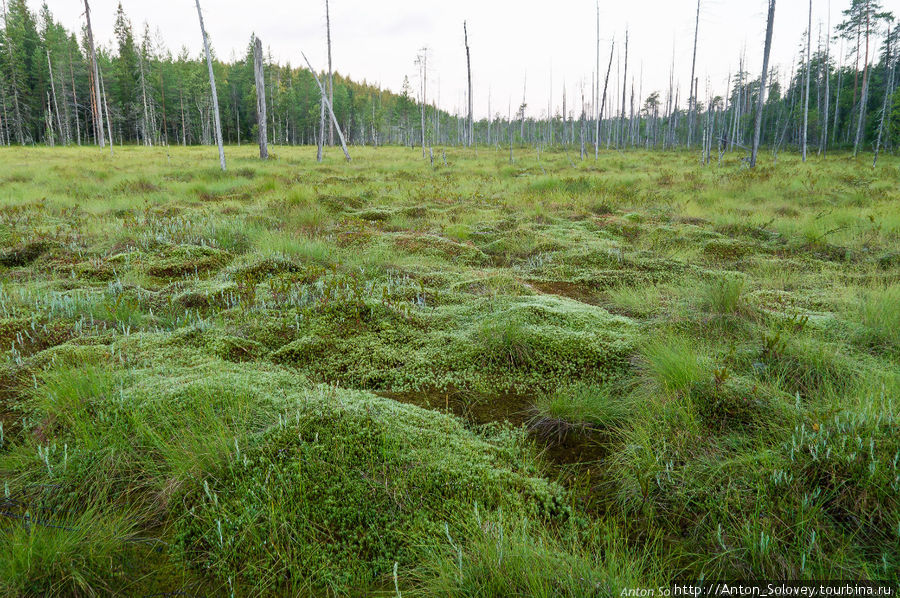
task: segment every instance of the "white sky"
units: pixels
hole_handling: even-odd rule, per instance
[[[552,68],[554,113],[560,109],[563,81],[568,89],[569,108],[584,79],[586,99],[590,101],[591,74],[595,67],[595,0],[331,0],[334,69],[357,80],[368,80],[398,92],[406,74],[417,91],[415,58],[418,48],[429,46],[429,97],[440,91],[440,105],[448,110],[463,109],[466,80],[462,22],[468,19],[477,114],[487,115],[489,87],[492,95],[492,112],[506,113],[511,100],[514,112],[522,99],[526,73],[528,113],[535,116],[547,112]],[[643,96],[657,89],[665,99],[674,44],[677,80],[682,83],[681,104],[685,103],[690,72],[696,0],[601,0],[601,69],[605,76],[610,39],[623,40],[626,27],[630,28],[629,67],[638,88],[643,69]],[[201,0],[207,29],[219,57],[241,55],[255,31],[277,60],[299,66],[303,49],[318,70],[326,68],[324,0]],[[761,67],[767,0],[702,0],[697,67],[702,102],[708,77],[715,92],[723,95],[729,74],[736,70],[740,54],[745,47],[749,70],[756,75]],[[202,46],[194,0],[121,0],[139,35],[145,21],[159,31],[174,55],[185,45],[196,54]],[[807,0],[777,0],[772,60],[787,76],[808,23]],[[111,45],[117,0],[90,0],[97,41]],[[81,31],[83,0],[46,0],[53,14],[71,30]],[[834,27],[851,0],[813,0],[815,44],[820,21],[825,32],[830,7]],[[900,0],[882,0],[883,7],[900,15]],[[614,58],[610,87],[613,91],[618,67]]]

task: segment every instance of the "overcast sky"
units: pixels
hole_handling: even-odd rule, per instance
[[[462,20],[468,20],[477,113],[487,115],[490,89],[492,112],[507,112],[510,100],[515,111],[525,91],[530,115],[545,113],[550,99],[551,73],[554,112],[559,110],[564,82],[570,99],[580,95],[581,80],[585,80],[585,95],[590,99],[591,74],[595,68],[595,1],[587,0],[331,0],[334,70],[399,92],[405,75],[417,90],[415,55],[422,46],[429,46],[429,97],[440,93],[440,106],[452,110],[464,106],[465,72]],[[605,73],[611,39],[622,42],[626,28],[630,30],[629,69],[638,87],[643,72],[643,96],[657,89],[665,97],[674,47],[676,78],[682,82],[682,106],[690,73],[696,0],[601,0],[601,69]],[[258,34],[277,60],[299,66],[303,49],[318,70],[326,67],[324,0],[201,0],[208,32],[218,55],[226,59],[243,53],[253,32]],[[708,78],[715,92],[723,95],[729,74],[735,72],[741,52],[746,49],[748,69],[756,75],[761,67],[767,0],[702,0],[697,72],[702,100]],[[146,21],[159,32],[173,54],[183,46],[196,53],[202,48],[194,0],[121,0],[138,34]],[[775,22],[773,60],[788,75],[807,26],[809,4],[804,0],[778,0]],[[95,38],[107,45],[111,44],[116,0],[91,0]],[[817,40],[820,22],[825,31],[830,4],[832,27],[837,24],[851,0],[814,0],[813,40]],[[82,0],[46,0],[51,10],[68,28],[80,31],[83,20]],[[884,7],[900,14],[900,0],[882,0]],[[617,61],[614,57],[612,79],[616,79]]]

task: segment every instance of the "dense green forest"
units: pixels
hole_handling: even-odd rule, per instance
[[[808,138],[812,149],[845,148],[872,149],[882,133],[881,148],[892,152],[900,141],[900,95],[897,72],[899,38],[892,17],[874,0],[852,0],[835,32],[819,32],[808,61],[806,40],[799,40],[798,58],[788,74],[783,66],[772,68],[763,117],[762,144],[775,150],[796,147],[802,142],[807,70],[810,75]],[[669,89],[634,95],[640,85],[631,79],[612,85],[580,104],[562,97],[559,106],[530,110],[525,97],[517,111],[475,122],[476,143],[593,146],[599,129],[599,147],[669,148],[687,145],[708,147],[707,154],[749,146],[761,78],[745,56],[723,90],[708,92],[712,87],[696,78],[690,92],[680,88],[674,78]],[[74,33],[54,17],[45,3],[34,13],[25,0],[10,0],[4,11],[5,25],[0,35],[0,141],[4,144],[87,144],[95,141],[91,68],[85,32]],[[115,143],[174,144],[214,144],[212,106],[204,59],[183,49],[175,56],[146,24],[137,31],[120,4],[115,19],[115,38],[112,47],[97,46],[103,112],[110,115]],[[416,144],[424,143],[440,145],[465,144],[465,117],[439,110],[428,97],[423,111],[419,85],[406,81],[399,94],[336,74],[334,81],[334,111],[351,145]],[[270,141],[275,144],[316,144],[320,111],[318,87],[310,71],[268,59],[265,66]],[[232,145],[255,140],[257,123],[252,40],[248,40],[243,57],[233,62],[214,59],[224,140]],[[600,128],[594,122],[601,113]]]

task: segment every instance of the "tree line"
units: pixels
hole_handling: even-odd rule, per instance
[[[324,116],[326,103],[332,106],[338,130],[350,145],[404,145],[425,147],[452,145],[509,146],[514,146],[566,147],[583,158],[603,148],[695,149],[706,163],[730,151],[749,151],[759,126],[759,144],[774,153],[788,149],[821,154],[833,149],[894,151],[900,142],[900,88],[897,78],[900,37],[892,15],[875,0],[851,0],[835,28],[830,23],[814,28],[811,1],[809,26],[789,73],[782,67],[766,68],[765,75],[752,73],[748,56],[736,56],[737,67],[724,86],[699,78],[698,40],[702,57],[701,4],[698,0],[691,82],[685,88],[676,81],[674,56],[668,88],[644,92],[643,81],[629,70],[628,32],[609,46],[608,61],[601,58],[599,5],[596,68],[575,91],[564,85],[557,102],[529,112],[527,95],[504,111],[489,109],[489,118],[473,118],[472,64],[478,65],[477,40],[469,23],[463,25],[464,53],[468,75],[467,105],[455,113],[441,109],[428,94],[428,49],[418,51],[415,89],[407,76],[399,94],[331,72],[329,19],[329,68],[320,86],[310,64],[305,68],[276,62],[262,51],[261,41],[252,35],[242,55],[225,61],[210,50],[223,141],[230,144],[255,143],[263,132],[268,143],[290,145],[334,144],[334,124]],[[120,3],[116,11],[113,44],[95,46],[96,76],[92,58],[93,37],[85,22],[77,35],[55,19],[45,3],[34,13],[24,0],[3,1],[4,26],[0,38],[0,144],[91,144],[111,140],[114,144],[183,145],[216,143],[216,118],[206,58],[183,49],[174,55],[147,24],[137,32]],[[770,0],[770,19],[774,17],[774,0]],[[765,53],[767,64],[771,29]]]

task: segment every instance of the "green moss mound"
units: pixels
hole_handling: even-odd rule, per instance
[[[458,420],[362,393],[319,388],[302,397],[290,397],[281,422],[225,466],[205,473],[202,483],[193,484],[180,503],[185,509],[177,521],[179,549],[184,558],[242,586],[292,591],[328,588],[338,593],[370,585],[391,572],[395,561],[405,568],[416,564],[415,547],[443,537],[445,520],[472,511],[473,506],[541,519],[564,517],[567,513],[559,487],[535,476],[516,434],[500,432],[487,437],[466,430]]]

